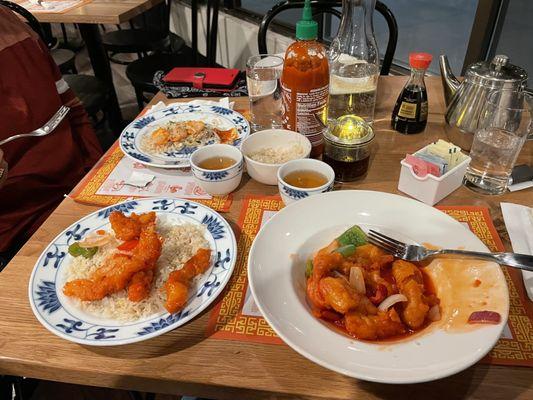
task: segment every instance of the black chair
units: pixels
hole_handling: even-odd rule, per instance
[[[136,28],[133,21],[130,21],[130,29],[122,29],[118,24],[118,30],[106,32],[102,37],[102,43],[105,49],[110,53],[110,60],[116,63],[123,64],[130,64],[126,62],[114,58],[114,55],[122,53],[136,53],[140,58],[149,52],[158,51],[167,51],[170,49],[177,52],[185,43],[182,38],[169,32],[170,18],[171,0],[167,0],[154,7],[144,13],[139,17],[142,28]]]
[[[143,110],[145,100],[144,93],[157,93],[159,89],[153,83],[154,74],[158,71],[169,72],[173,67],[198,66],[216,66],[216,50],[218,23],[219,2],[216,0],[206,0],[207,11],[206,26],[206,56],[201,55],[198,50],[198,4],[201,1],[195,0],[191,0],[191,7],[192,16],[191,25],[191,47],[185,46],[179,51],[170,52],[170,53],[161,52],[136,60],[129,64],[126,70],[126,74],[134,88],[139,110]]]
[[[388,7],[380,1],[377,0],[375,8],[385,19],[388,25],[389,35],[386,51],[382,62],[381,71],[381,75],[388,75],[391,67],[397,43],[398,35],[398,28],[396,20],[394,16]],[[282,1],[273,7],[266,13],[261,22],[258,34],[258,48],[260,54],[267,54],[266,35],[270,24],[277,15],[289,9],[298,9],[304,7],[304,1]],[[334,7],[342,7],[342,1],[338,1],[311,0],[314,16],[325,14],[331,14],[341,19],[341,13]],[[323,28],[322,19],[319,17],[319,40],[323,40]]]
[[[50,53],[56,64],[59,68],[62,74],[70,73],[74,74],[78,73],[75,63],[75,58],[76,54],[72,51],[68,49],[56,48],[58,49],[50,49]]]
[[[43,41],[47,46],[52,57],[54,61],[59,68],[62,73],[78,73],[75,65],[75,59],[76,55],[75,52],[69,49],[64,49],[56,48],[58,42],[56,38],[52,35],[52,29],[50,23],[39,24],[41,28],[41,32],[39,35]],[[10,7],[11,9],[15,11],[14,7]]]

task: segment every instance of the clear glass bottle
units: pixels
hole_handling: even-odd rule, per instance
[[[424,78],[425,73],[432,60],[431,54],[425,53],[410,53],[409,60],[411,69],[411,73],[410,77],[399,96],[394,107],[391,119],[391,127],[397,131],[404,134],[410,134],[422,132],[425,128],[427,123],[428,109],[428,101],[426,88]]]
[[[373,14],[376,0],[343,0],[342,13],[342,18],[337,36],[333,41],[328,54],[330,62],[330,94],[328,110],[328,120],[335,120],[344,115],[352,115],[362,118],[368,123],[373,124],[377,86],[379,74],[379,54],[373,28]]]

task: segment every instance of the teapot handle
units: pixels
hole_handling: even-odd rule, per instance
[[[531,100],[528,104],[531,116],[532,114],[533,116],[533,89],[531,88],[526,87],[522,90],[524,91],[531,95]],[[528,141],[532,141],[533,139],[533,121],[529,124],[531,125],[529,129],[531,129],[531,131],[527,137],[526,140]]]

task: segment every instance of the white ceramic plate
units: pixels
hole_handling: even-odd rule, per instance
[[[365,229],[372,228],[410,243],[427,243],[448,248],[463,248],[481,251],[488,251],[485,245],[462,224],[436,209],[411,199],[386,193],[366,191],[338,191],[315,196],[296,202],[273,216],[261,230],[254,241],[249,255],[248,272],[250,287],[260,310],[271,326],[286,343],[302,355],[325,367],[343,374],[365,380],[388,383],[412,383],[434,380],[459,372],[478,361],[493,347],[500,336],[508,317],[509,299],[504,276],[498,264],[486,263],[480,268],[495,283],[490,295],[498,296],[499,311],[502,317],[501,324],[477,326],[459,333],[439,328],[437,323],[412,336],[396,342],[372,343],[359,341],[334,330],[312,315],[305,296],[304,260],[352,225],[358,224]],[[452,299],[437,291],[443,306]]]
[[[235,264],[237,247],[233,231],[229,225],[219,214],[207,207],[191,201],[161,198],[132,200],[99,210],[81,219],[66,229],[53,240],[42,253],[35,266],[29,281],[29,299],[33,312],[42,325],[51,332],[67,340],[82,344],[98,346],[120,345],[137,342],[161,335],[186,323],[204,310],[221,293],[231,276]],[[174,224],[192,223],[206,226],[205,237],[212,251],[211,266],[206,272],[193,281],[188,302],[181,312],[173,314],[164,311],[139,320],[126,322],[94,316],[80,309],[74,301],[63,294],[61,289],[65,282],[64,273],[72,258],[68,253],[68,245],[99,229],[110,230],[109,215],[113,210],[119,210],[127,214],[134,212],[139,213],[155,211],[158,219],[163,219]]]
[[[124,129],[119,139],[120,147],[124,154],[136,161],[149,166],[161,168],[185,168],[190,166],[189,157],[198,147],[194,146],[186,146],[177,151],[166,152],[162,154],[155,155],[146,153],[140,146],[142,137],[153,132],[157,128],[171,121],[199,120],[223,130],[236,128],[238,136],[231,144],[240,148],[241,143],[250,133],[250,128],[248,123],[242,115],[233,110],[218,106],[181,104],[177,103],[145,115],[133,121]]]

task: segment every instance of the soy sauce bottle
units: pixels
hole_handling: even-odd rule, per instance
[[[425,128],[427,123],[428,107],[427,93],[424,79],[424,75],[432,60],[431,54],[425,53],[410,53],[409,57],[409,61],[411,69],[411,75],[397,100],[392,114],[391,123],[392,128],[401,133],[406,134],[412,134],[422,132]]]

